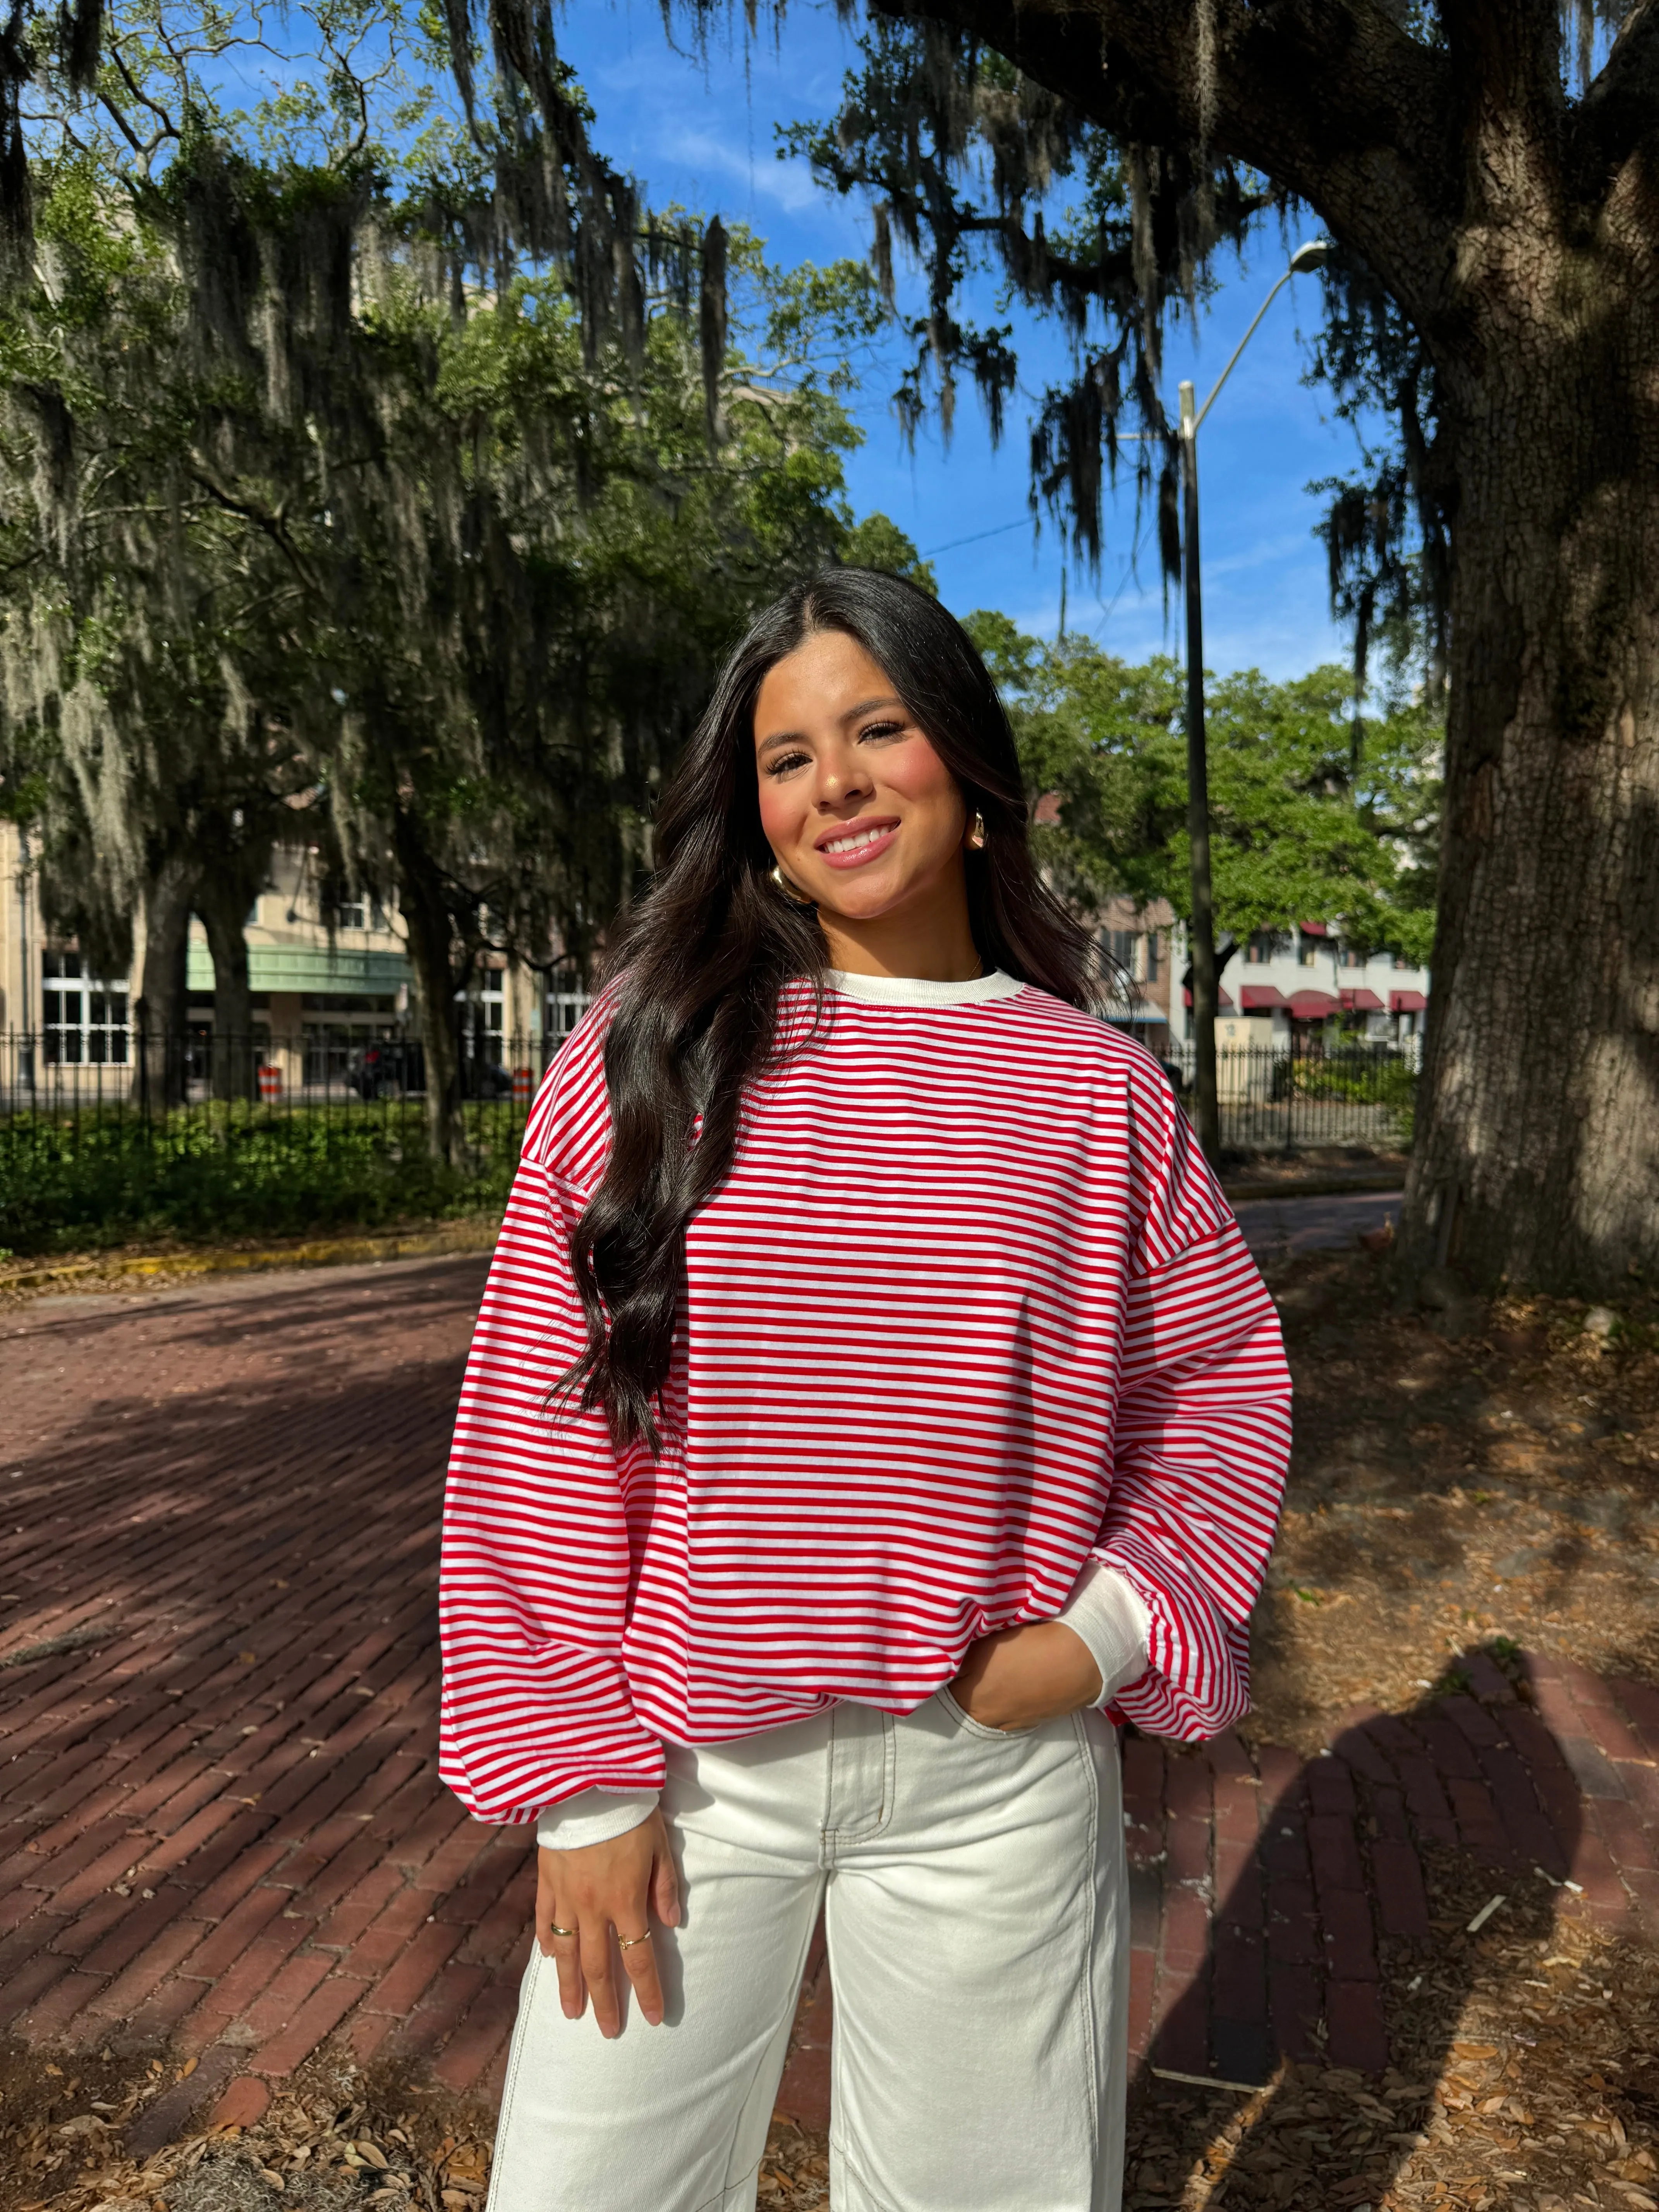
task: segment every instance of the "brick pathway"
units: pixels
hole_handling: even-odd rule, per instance
[[[316,1273],[120,1300],[57,1301],[0,1326],[0,1380],[11,1430],[0,1562],[7,1624],[0,1638],[0,2025],[39,2042],[170,2038],[201,2059],[194,2081],[282,2077],[337,2030],[362,2059],[382,2050],[425,2057],[453,2089],[489,2092],[509,2026],[533,1887],[530,1836],[473,1823],[439,1784],[435,1769],[437,1650],[433,1606],[441,1474],[455,1390],[484,1267],[472,1261]]]
[[[1405,1716],[1355,1712],[1325,1754],[1307,1762],[1272,1746],[1250,1757],[1231,1735],[1187,1754],[1142,1740],[1126,1746],[1126,1794],[1133,1896],[1132,2048],[1166,2069],[1260,2082],[1280,2056],[1378,2071],[1389,2062],[1378,1986],[1377,1936],[1430,1936],[1420,1850],[1430,1844],[1460,1848],[1491,1869],[1494,1890],[1572,1884],[1563,1893],[1620,1935],[1659,1934],[1659,1692],[1633,1682],[1610,1686],[1569,1663],[1528,1654],[1525,1662],[1537,1709],[1521,1700],[1491,1659],[1477,1649],[1459,1661],[1468,1690],[1430,1699]]]
[[[310,1274],[112,1298],[56,1300],[0,1319],[0,1393],[9,1410],[0,1551],[0,2029],[40,2045],[172,2039],[200,2063],[140,2124],[153,2142],[217,2095],[241,2118],[322,2041],[422,2062],[447,2087],[489,2098],[498,2087],[532,1905],[530,1837],[471,1822],[436,1780],[436,1651],[432,1604],[442,1454],[482,1263],[468,1261]],[[1136,2053],[1171,2071],[1259,2081],[1279,2052],[1376,2069],[1386,2062],[1376,1939],[1428,1934],[1419,1849],[1458,1844],[1491,1863],[1495,1883],[1573,1881],[1582,1909],[1626,1931],[1659,1934],[1659,1692],[1532,1656],[1530,1705],[1478,1653],[1466,1660],[1469,1688],[1401,1716],[1357,1713],[1321,1759],[1221,1741],[1194,1753],[1132,1741],[1125,1759],[1133,1902],[1133,2032]],[[825,2112],[830,1995],[821,1953],[813,1954],[781,2108],[818,2125]]]

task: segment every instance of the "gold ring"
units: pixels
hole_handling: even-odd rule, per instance
[[[618,1947],[625,1950],[650,1941],[649,1930],[640,1936],[633,1938],[623,1938],[618,1936]]]
[[[550,1934],[554,1936],[574,1938],[578,1936],[578,1929],[572,1928],[567,1928],[550,1923]]]

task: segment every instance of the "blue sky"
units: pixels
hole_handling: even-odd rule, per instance
[[[704,58],[672,50],[656,0],[577,0],[558,17],[558,41],[596,110],[595,141],[609,160],[634,172],[654,204],[678,203],[748,223],[783,264],[864,254],[871,225],[863,205],[821,192],[803,165],[775,160],[774,125],[832,114],[854,46],[824,0],[792,0],[779,38],[765,28],[745,46],[740,9]],[[1347,639],[1329,617],[1323,546],[1311,534],[1320,508],[1307,483],[1352,465],[1352,433],[1327,417],[1322,394],[1301,384],[1306,356],[1297,328],[1316,329],[1320,313],[1316,277],[1299,277],[1280,295],[1203,429],[1200,443],[1206,662],[1218,672],[1254,665],[1280,678],[1348,654]],[[1070,568],[1066,622],[1129,659],[1181,647],[1179,603],[1165,611],[1150,532],[1136,569],[1127,563],[1136,524],[1129,477],[1107,522],[1107,549],[1097,584],[1080,575],[1050,526],[1034,545],[1027,511],[1025,399],[1014,400],[1002,449],[992,449],[976,398],[963,393],[948,453],[933,425],[907,454],[889,405],[898,358],[875,367],[856,409],[866,441],[848,464],[854,507],[886,511],[933,560],[945,600],[958,612],[994,605],[1039,635],[1054,632],[1063,562]],[[1221,288],[1195,332],[1176,331],[1166,348],[1167,404],[1182,376],[1194,378],[1201,402],[1284,263],[1276,233],[1245,270],[1226,264]],[[1028,386],[1061,357],[1053,332],[1015,320]]]

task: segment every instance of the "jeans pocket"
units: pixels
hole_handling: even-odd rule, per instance
[[[999,1729],[976,1720],[960,1705],[948,1687],[942,1686],[936,1694],[944,1710],[961,1731],[972,1736],[1001,1744],[1018,1742],[1030,1731]]]

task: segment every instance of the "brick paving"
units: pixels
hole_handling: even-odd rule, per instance
[[[489,2100],[498,2092],[534,1891],[532,1838],[471,1822],[437,1782],[434,1591],[441,1462],[483,1262],[471,1259],[219,1283],[175,1291],[51,1300],[0,1316],[0,1390],[9,1415],[0,1488],[0,2031],[36,2045],[172,2045],[199,2063],[140,2123],[155,2142],[216,2099],[222,2117],[253,2118],[269,2089],[331,2039],[359,2059],[402,2057],[449,2089]],[[1399,1715],[1356,1711],[1318,1759],[1224,1737],[1195,1752],[1136,1739],[1126,1745],[1126,1814],[1133,1898],[1132,2038],[1137,2057],[1172,2072],[1258,2081],[1281,2054],[1376,2070],[1388,2062],[1377,1942],[1429,1935],[1421,1853],[1450,1844],[1491,1865],[1495,1888],[1543,1881],[1620,1933],[1659,1936],[1659,1691],[1528,1654],[1526,1700],[1482,1653],[1468,1655],[1467,1688]],[[831,1997],[821,1947],[814,1948],[780,2108],[810,2125],[824,2122]]]

